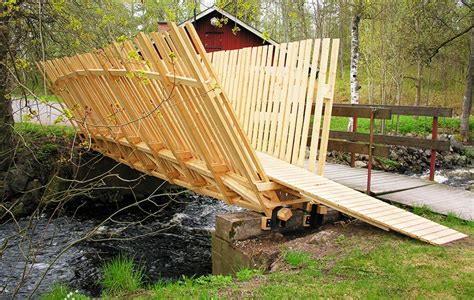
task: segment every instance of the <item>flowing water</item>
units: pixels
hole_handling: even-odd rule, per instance
[[[474,168],[457,168],[453,169],[441,169],[435,171],[435,176],[434,180],[439,183],[445,184],[450,186],[464,188],[469,188],[474,186]],[[427,170],[420,178],[429,178],[429,173]]]
[[[106,261],[120,254],[130,255],[145,268],[145,280],[150,283],[161,279],[172,280],[184,275],[189,276],[207,274],[211,273],[211,248],[210,235],[214,227],[215,215],[240,209],[209,198],[192,194],[185,196],[179,196],[171,201],[164,199],[129,209],[117,215],[105,224],[100,223],[118,209],[113,204],[98,204],[92,200],[67,208],[60,216],[50,219],[46,214],[31,221],[27,219],[19,219],[18,223],[10,222],[0,225],[0,245],[3,250],[0,254],[0,299],[12,297],[16,287],[24,276],[23,282],[17,293],[17,298],[22,299],[29,295],[43,278],[35,295],[43,294],[55,283],[61,282],[90,296],[97,296],[101,294],[100,277],[100,267]],[[90,237],[71,246],[66,250],[67,246],[89,234],[96,227],[95,233]],[[28,228],[18,236],[18,228]],[[52,263],[59,254],[57,261]]]

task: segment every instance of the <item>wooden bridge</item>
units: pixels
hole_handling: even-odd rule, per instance
[[[442,244],[466,237],[465,235],[322,177],[326,153],[334,89],[339,40],[312,40],[219,53],[209,57],[191,24],[179,28],[171,22],[170,32],[145,34],[141,33],[132,41],[116,43],[109,47],[89,53],[49,61],[39,67],[44,68],[50,81],[52,91],[64,99],[65,111],[83,138],[83,143],[104,154],[135,169],[209,196],[262,213],[262,227],[272,227],[291,218],[295,209],[321,214],[327,206],[386,230],[393,230],[433,244]],[[309,223],[314,222],[314,218],[305,218]],[[309,149],[306,142],[310,136],[311,141]],[[308,168],[304,169],[305,160],[309,161]]]

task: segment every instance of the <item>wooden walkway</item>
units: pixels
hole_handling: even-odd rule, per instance
[[[394,202],[410,206],[426,206],[435,212],[446,215],[452,213],[462,219],[467,220],[474,220],[474,193],[460,188],[451,187],[446,185],[428,181],[420,178],[380,171],[372,171],[372,195],[380,199]],[[341,184],[362,192],[366,191],[367,175],[367,169],[353,168],[343,165],[330,163],[326,163],[325,172],[325,177]]]

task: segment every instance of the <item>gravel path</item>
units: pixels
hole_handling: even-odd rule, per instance
[[[41,103],[35,100],[29,100],[27,105],[25,105],[25,100],[12,100],[12,106],[14,118],[15,122],[20,122],[31,116],[29,122],[41,124],[46,125],[58,124],[59,125],[70,125],[70,123],[64,116],[64,121],[56,121],[58,117],[62,115],[62,109],[60,104],[52,102],[45,103]]]

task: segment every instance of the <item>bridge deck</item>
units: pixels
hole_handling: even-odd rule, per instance
[[[466,235],[399,208],[396,207],[335,182],[263,153],[259,152],[257,154],[262,163],[264,169],[269,177],[280,184],[298,191],[316,203],[320,203],[385,230],[392,230],[432,244],[440,245],[466,237]]]
[[[443,184],[428,181],[420,178],[380,171],[373,171],[372,178],[371,190],[374,196],[380,199],[400,203],[409,206],[425,206],[438,213],[446,215],[451,213],[464,220],[474,220],[474,193],[458,188],[450,187]],[[348,166],[336,164],[326,163],[324,176],[338,183],[362,192],[366,191],[367,175],[367,169],[353,168]]]

